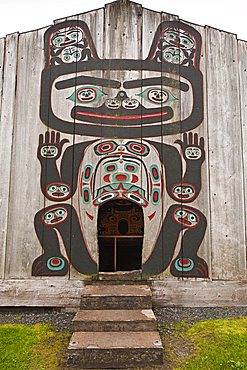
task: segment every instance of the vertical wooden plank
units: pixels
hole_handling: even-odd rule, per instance
[[[93,158],[94,156],[94,151],[92,147],[90,147],[90,141],[100,139],[97,132],[95,136],[84,135],[75,135],[75,146],[82,145],[84,142],[85,151],[81,153],[81,163],[77,178],[77,190],[72,200],[72,205],[75,210],[80,223],[84,242],[89,254],[92,258],[92,260],[98,264],[98,251],[97,228],[97,210],[92,204],[92,194],[90,194],[91,200],[90,204],[84,201],[82,190],[82,180],[84,177],[85,168],[88,166],[95,165]],[[99,58],[103,58],[104,23],[104,8],[78,15],[78,20],[84,21],[87,25]],[[99,62],[99,68],[93,71],[83,72],[77,71],[77,77],[84,76],[102,78],[103,74],[102,68],[102,62]],[[71,266],[70,271],[70,278],[73,279],[83,278],[86,276],[80,274],[76,269]],[[96,88],[103,90],[101,86],[97,84]],[[86,188],[89,184],[89,179],[85,185]],[[74,255],[74,250],[72,249],[70,254]],[[91,86],[94,84],[90,83],[86,86]],[[86,260],[81,262],[85,264]]]
[[[209,192],[209,167],[208,144],[208,133],[207,110],[207,92],[206,88],[207,82],[206,48],[206,32],[204,27],[186,22],[182,21],[183,23],[187,24],[197,31],[198,31],[201,37],[201,45],[198,45],[198,53],[201,47],[199,58],[200,62],[196,69],[198,69],[202,75],[203,83],[203,91],[196,91],[197,96],[203,92],[203,106],[196,108],[203,111],[203,119],[196,129],[192,131],[193,135],[197,134],[199,139],[198,144],[200,143],[200,138],[203,138],[205,146],[200,148],[204,154],[205,159],[201,165],[201,169],[198,167],[196,171],[194,171],[194,182],[191,184],[198,186],[201,181],[201,189],[197,198],[192,203],[188,203],[188,205],[194,208],[196,213],[198,209],[202,214],[200,222],[203,222],[205,227],[205,234],[199,247],[198,252],[198,256],[204,260],[208,267],[208,276],[204,274],[204,277],[211,277],[211,251],[210,228],[210,215]],[[187,101],[181,97],[181,111],[182,117],[189,115],[193,103],[193,99],[191,95],[191,99],[187,99]],[[186,258],[186,250],[184,250],[184,258]],[[206,265],[202,271],[206,273]],[[183,135],[181,135],[181,139],[183,140]],[[186,209],[186,204],[183,205]],[[203,266],[201,264],[199,268]],[[205,218],[205,220],[201,220]]]
[[[246,100],[247,94],[247,41],[238,40],[238,46],[239,68],[240,94],[240,110],[241,114],[242,134],[243,155],[244,185],[244,204],[245,226],[245,231],[247,231],[247,98]],[[243,259],[242,264],[242,269],[247,268],[246,264],[246,260]],[[243,249],[245,249],[245,253],[243,250],[243,255],[246,254],[246,249],[247,247],[245,243],[245,247],[243,244]]]
[[[18,41],[19,34],[15,33],[7,36],[6,41],[4,63],[3,83],[2,88],[0,136],[0,177],[2,180],[0,184],[0,243],[1,247],[0,252],[0,277],[3,278],[5,269],[6,247],[7,229],[8,221],[9,203],[11,166],[12,144],[12,140],[15,111],[15,98],[16,76]]]
[[[7,243],[6,268],[6,278],[31,278],[32,263],[40,250],[40,246],[34,230],[34,223],[33,219],[35,214],[38,210],[43,208],[44,200],[42,193],[40,191],[40,167],[37,158],[37,152],[38,138],[43,126],[39,118],[40,96],[40,82],[41,72],[44,64],[43,45],[44,28],[42,30],[21,34],[19,38],[18,53],[18,61],[17,76],[15,76],[17,83],[15,105],[15,117],[13,141],[13,150],[11,168],[11,179]]]
[[[240,106],[239,95],[237,43],[236,36],[207,27],[206,47],[207,55],[207,83],[208,117],[209,151],[210,175],[211,228],[212,242],[212,279],[238,279],[245,274],[245,249],[243,191],[243,169],[241,139]]]
[[[0,113],[1,111],[2,98],[3,90],[3,79],[4,67],[4,63],[5,45],[5,38],[1,38],[0,41]]]

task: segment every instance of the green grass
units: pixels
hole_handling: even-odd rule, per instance
[[[50,325],[44,324],[27,325],[11,324],[0,325],[0,366],[1,370],[52,370],[59,369],[59,362],[64,360],[65,352],[70,335],[69,333],[62,332],[56,332]]]
[[[194,351],[192,351],[193,354],[188,356],[177,365],[176,369],[197,370],[221,370],[232,369],[247,370],[247,318],[242,317],[242,318],[211,320],[195,323],[187,330],[180,334],[181,338],[193,347]]]

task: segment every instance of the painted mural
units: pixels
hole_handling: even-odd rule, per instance
[[[44,41],[46,64],[42,73],[40,113],[41,120],[50,129],[44,134],[40,134],[37,154],[41,167],[41,187],[44,197],[53,203],[36,213],[34,224],[37,235],[44,252],[33,261],[32,276],[61,276],[67,274],[70,264],[82,275],[93,275],[98,273],[97,240],[97,217],[101,205],[117,200],[131,201],[142,208],[144,217],[144,236],[149,233],[149,250],[142,262],[142,275],[157,275],[169,268],[174,277],[208,277],[208,263],[197,254],[208,224],[202,211],[192,206],[201,191],[201,169],[205,158],[204,139],[192,131],[203,122],[203,78],[200,68],[201,35],[194,28],[184,23],[175,21],[162,22],[157,29],[147,57],[143,60],[125,59],[100,59],[87,25],[84,21],[72,20],[53,25],[46,31]],[[175,202],[164,210],[164,200],[169,197]],[[165,142],[168,135],[174,135],[174,145]],[[81,141],[74,143],[74,135],[83,135]],[[71,135],[71,140],[61,137],[62,133]],[[186,109],[181,109],[182,102],[186,102]],[[62,254],[61,242],[64,246]]]

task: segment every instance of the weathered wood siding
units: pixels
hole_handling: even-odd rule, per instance
[[[212,28],[192,24],[170,14],[155,12],[130,1],[119,1],[107,5],[101,9],[54,21],[54,25],[40,30],[21,34],[11,34],[0,40],[0,245],[0,278],[4,284],[12,280],[18,285],[19,280],[52,282],[59,276],[59,282],[64,281],[66,289],[78,287],[76,282],[97,274],[98,258],[97,223],[97,209],[86,201],[82,205],[83,192],[89,181],[85,180],[85,167],[92,168],[96,163],[97,148],[110,141],[126,146],[129,139],[147,147],[150,153],[142,162],[150,169],[161,160],[160,167],[165,183],[171,175],[165,166],[176,168],[177,164],[171,153],[178,157],[182,164],[182,172],[173,188],[186,181],[189,176],[187,172],[198,173],[188,162],[184,153],[184,140],[191,140],[191,146],[197,145],[203,154],[203,144],[196,139],[204,138],[205,148],[205,160],[201,165],[201,181],[197,194],[191,203],[178,201],[169,192],[168,185],[158,207],[144,208],[145,227],[142,258],[146,274],[162,282],[153,286],[157,296],[157,304],[166,304],[162,289],[166,289],[165,281],[171,284],[181,284],[180,278],[185,279],[190,278],[190,285],[197,277],[211,280],[240,281],[246,280],[247,138],[247,41],[238,40],[235,35]],[[183,131],[183,123],[176,133],[163,135],[162,120],[156,122],[154,128],[160,125],[160,135],[147,134],[143,107],[139,124],[128,138],[129,125],[123,135],[119,134],[119,125],[92,122],[89,130],[85,124],[85,132],[78,132],[81,122],[67,113],[77,106],[77,81],[70,89],[63,84],[64,78],[79,81],[82,75],[82,64],[83,60],[91,66],[85,73],[86,77],[97,78],[97,88],[104,99],[107,94],[111,99],[115,98],[126,82],[139,81],[155,77],[157,81],[155,88],[163,88],[162,78],[172,75],[174,85],[169,87],[174,93],[174,120],[182,122],[190,113],[194,103],[192,94],[188,97],[183,91],[173,90],[174,86],[184,85],[186,73],[191,74],[193,82],[193,70],[203,77],[203,120],[194,128]],[[165,59],[160,43],[166,43],[164,31],[170,28],[194,39],[194,53],[187,65],[190,72],[186,72],[186,62],[175,65],[172,71],[168,62],[162,62],[158,68],[159,57],[153,58],[150,47]],[[56,33],[67,36],[73,27],[84,31],[84,45],[77,48],[77,54],[87,53],[80,63],[68,64],[67,71],[62,63],[62,49],[51,46]],[[189,230],[182,225],[176,229],[178,240],[171,246],[163,230],[175,229],[173,212],[183,210],[194,213],[200,221]],[[64,197],[64,201],[47,196],[46,191],[53,183],[64,185],[70,183],[73,196]],[[67,213],[66,226],[47,227],[43,216],[58,211]],[[42,145],[59,146],[58,141],[63,144],[54,168],[49,157],[41,158]],[[105,186],[104,166],[98,165],[98,188]],[[133,102],[148,89],[145,85],[137,87],[131,98]],[[78,269],[80,249],[91,267]],[[53,119],[56,115],[67,124],[68,129],[57,129]],[[106,86],[106,80],[123,82],[120,88]],[[161,245],[170,245],[171,259],[166,263],[166,249]],[[141,173],[140,188],[146,188],[144,169]],[[53,137],[54,130],[61,133],[60,139]],[[51,86],[50,98],[44,81]],[[50,101],[54,108],[47,107],[44,102]],[[95,135],[92,127],[102,131]],[[103,108],[98,108],[98,115],[103,114]],[[201,240],[196,230],[201,227]],[[47,266],[52,263],[50,276]],[[148,62],[156,66],[153,71]],[[59,100],[59,94],[63,94],[63,100]],[[69,262],[63,266],[63,258]],[[56,90],[56,83],[62,87]],[[161,110],[166,109],[166,105],[162,105]],[[57,73],[59,68],[65,72]],[[190,250],[189,239],[193,245]]]

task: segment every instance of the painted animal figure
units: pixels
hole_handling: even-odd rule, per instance
[[[48,29],[45,35],[46,66],[42,74],[40,116],[43,123],[53,130],[40,135],[37,154],[41,165],[41,189],[46,198],[55,203],[37,212],[35,219],[35,228],[44,253],[33,262],[32,274],[36,276],[65,275],[68,271],[68,261],[79,272],[85,275],[92,275],[98,272],[97,251],[97,223],[98,211],[102,204],[118,199],[128,200],[142,207],[144,216],[144,246],[150,244],[143,260],[142,271],[144,275],[160,274],[169,267],[173,276],[208,277],[207,262],[197,254],[205,233],[207,222],[202,212],[188,204],[197,198],[201,190],[201,169],[205,158],[204,139],[191,131],[201,124],[203,117],[203,78],[199,69],[201,40],[200,34],[193,28],[181,22],[172,21],[161,23],[157,29],[146,60],[120,59],[100,59],[95,48],[89,29],[85,22],[76,20],[63,22]],[[82,141],[68,146],[69,139],[61,139],[60,132],[75,135],[83,135]],[[172,145],[163,142],[164,136],[182,134]],[[166,194],[174,201],[164,213]],[[190,109],[179,109],[182,101],[190,102]],[[181,249],[174,253],[181,235]],[[61,253],[61,241],[65,248],[67,256]],[[145,230],[153,230],[150,237]]]

